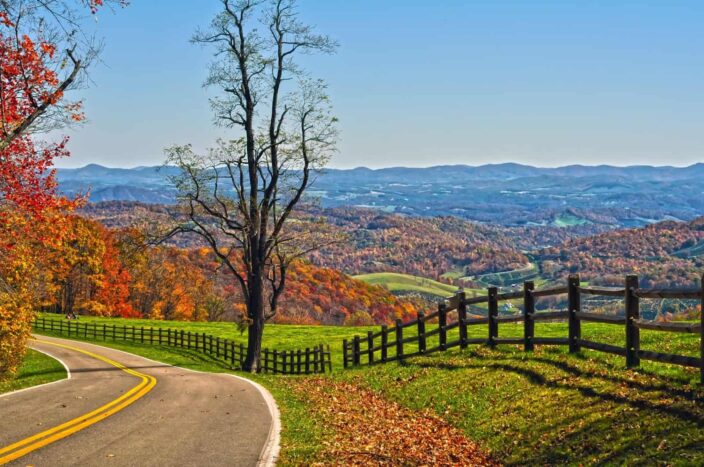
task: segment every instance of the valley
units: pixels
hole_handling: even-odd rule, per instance
[[[496,286],[503,292],[517,290],[528,279],[540,287],[563,284],[569,274],[580,273],[583,282],[597,285],[620,286],[626,274],[638,270],[644,287],[690,287],[696,284],[704,267],[704,223],[701,218],[688,222],[666,221],[636,228],[610,230],[591,235],[585,234],[581,226],[565,227],[534,226],[512,227],[477,223],[454,217],[414,217],[352,207],[326,209],[310,206],[298,213],[293,229],[312,228],[324,236],[340,238],[316,251],[310,251],[293,272],[284,300],[284,311],[274,322],[287,323],[358,324],[389,323],[398,317],[413,316],[416,311],[434,307],[436,302],[451,295],[461,288],[471,295],[484,295],[488,287]],[[147,227],[172,223],[179,214],[170,206],[121,201],[89,204],[80,213],[116,230],[133,226]],[[647,316],[674,316],[687,313],[694,305],[685,301],[643,301]],[[384,290],[400,302],[392,305],[370,306],[366,294],[371,293],[379,299],[384,296],[371,290]],[[584,306],[618,314],[618,307],[608,300],[594,298],[586,301]],[[185,237],[172,242],[171,247],[189,250],[203,247],[195,238]],[[211,319],[233,319],[233,311]],[[561,303],[545,302],[541,307],[556,307]],[[206,278],[213,275],[201,266],[201,272]],[[485,313],[485,307],[474,307],[477,314]],[[213,284],[224,279],[212,279]],[[520,306],[519,300],[511,305]]]

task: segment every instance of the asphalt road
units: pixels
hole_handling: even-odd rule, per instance
[[[56,357],[71,371],[69,379],[0,397],[0,464],[45,466],[92,465],[125,466],[246,466],[270,463],[278,445],[278,421],[270,399],[253,383],[228,375],[195,372],[170,366],[112,349],[75,341],[37,336],[41,340],[32,342],[31,347]]]

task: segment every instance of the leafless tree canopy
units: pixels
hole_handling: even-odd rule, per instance
[[[331,53],[337,45],[327,37],[315,34],[311,28],[299,22],[295,3],[290,0],[261,1],[247,0],[234,1],[222,0],[222,11],[212,22],[209,28],[195,34],[194,42],[212,48],[215,56],[206,85],[219,91],[212,103],[216,124],[235,131],[236,138],[220,142],[205,155],[195,154],[190,146],[175,146],[167,150],[168,162],[182,168],[182,174],[173,180],[180,194],[180,202],[189,221],[169,233],[190,232],[202,236],[241,286],[246,301],[250,326],[250,357],[257,359],[259,350],[251,335],[258,334],[259,343],[264,321],[275,314],[278,299],[284,288],[287,268],[291,261],[315,246],[301,229],[287,228],[305,191],[313,181],[316,170],[324,166],[334,149],[337,135],[336,119],[332,117],[324,83],[309,78],[294,60],[299,54],[316,52]]]

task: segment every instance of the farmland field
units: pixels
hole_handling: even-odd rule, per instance
[[[502,287],[521,283],[525,281],[537,278],[538,274],[538,268],[534,263],[530,263],[526,267],[509,271],[485,274],[477,276],[476,280],[480,283],[489,286],[495,286]]]
[[[354,278],[371,284],[384,286],[391,292],[396,294],[414,292],[434,296],[440,298],[446,298],[454,294],[458,289],[457,287],[426,278],[405,274],[384,272],[386,273],[373,273],[354,276]]]

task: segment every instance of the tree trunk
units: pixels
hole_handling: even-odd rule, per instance
[[[248,314],[251,322],[248,328],[248,339],[247,354],[243,370],[250,372],[255,373],[259,370],[259,366],[264,326],[265,321],[264,318],[265,311],[264,306],[264,285],[262,276],[254,271],[249,283],[249,293]]]

